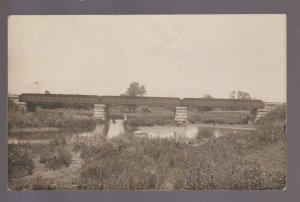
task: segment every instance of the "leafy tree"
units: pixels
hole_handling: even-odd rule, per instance
[[[146,90],[144,85],[141,85],[137,82],[133,82],[131,83],[130,84],[128,88],[127,87],[126,93],[121,94],[121,96],[132,96],[130,97],[145,96],[146,94]],[[133,111],[135,111],[137,107],[136,105],[130,105],[129,108]]]
[[[125,94],[128,96],[144,96],[146,94],[146,90],[144,85],[139,86],[141,85],[137,82],[132,82],[134,83],[130,83],[129,87],[127,89]]]
[[[207,94],[202,97],[205,98],[212,99],[213,97],[211,95]]]
[[[46,94],[51,94],[50,91],[46,90],[45,93]]]
[[[251,100],[251,95],[250,97],[249,93],[242,91],[232,91],[230,94],[229,98],[232,99],[236,99],[247,100]]]

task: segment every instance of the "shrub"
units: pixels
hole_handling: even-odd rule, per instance
[[[68,167],[72,160],[72,156],[70,152],[65,148],[63,146],[55,147],[51,146],[53,147],[50,147],[40,155],[40,163],[44,164],[48,167],[55,170],[61,168],[64,166]]]
[[[12,145],[8,145],[8,170],[9,178],[15,178],[22,177],[27,175],[31,175],[35,167],[31,152],[25,147],[21,145],[17,145],[11,144]]]
[[[250,134],[254,137],[252,138],[257,141],[261,145],[273,143],[281,140],[282,141],[286,141],[286,106],[284,105],[279,107],[278,107],[270,113],[268,114],[263,118],[259,120],[256,124],[256,131],[254,131]]]

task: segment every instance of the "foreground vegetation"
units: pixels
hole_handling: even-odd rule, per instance
[[[82,182],[79,189],[130,189],[187,190],[208,190],[273,189],[284,189],[286,182],[286,172],[266,172],[262,170],[260,165],[252,161],[246,160],[243,157],[263,148],[266,146],[281,142],[285,144],[286,133],[285,130],[286,125],[285,118],[285,107],[282,107],[272,113],[264,119],[259,122],[257,126],[257,131],[245,132],[233,135],[233,134],[221,137],[200,146],[193,146],[179,143],[174,140],[151,139],[135,138],[129,135],[118,139],[110,140],[101,139],[95,146],[82,146],[82,157],[85,163],[82,168]]]
[[[71,162],[71,154],[67,147],[66,139],[62,138],[56,138],[51,141],[51,143],[47,145],[41,144],[8,144],[8,166],[9,180],[26,176],[33,174],[33,171],[36,167],[37,161],[42,164],[46,165],[50,169],[56,170],[64,166],[68,166]]]
[[[247,190],[284,189],[286,184],[286,170],[274,171],[263,170],[262,165],[254,161],[251,157],[253,153],[278,144],[286,145],[286,108],[282,106],[257,123],[257,130],[226,135],[215,139],[199,146],[179,142],[175,140],[138,138],[133,136],[134,125],[130,124],[126,126],[127,132],[125,136],[107,140],[105,134],[99,134],[96,138],[80,140],[64,141],[59,140],[51,145],[39,147],[15,145],[9,149],[9,167],[27,171],[22,173],[30,174],[35,166],[42,162],[49,169],[63,169],[69,166],[71,155],[78,152],[83,160],[82,165],[77,172],[78,176],[75,189],[100,190],[187,190]],[[35,178],[30,186],[19,183],[18,188],[23,189],[74,189],[73,183],[58,185],[53,185],[52,181],[47,181],[41,178]],[[14,170],[10,168],[10,175],[19,178],[18,174],[13,174]],[[199,135],[197,139],[201,140],[204,136]],[[22,161],[16,162],[20,157]],[[34,159],[39,159],[33,163]]]

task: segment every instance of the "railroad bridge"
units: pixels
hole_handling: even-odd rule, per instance
[[[19,100],[19,104],[23,106],[27,106],[27,109],[31,111],[35,111],[35,107],[41,104],[46,103],[53,103],[76,104],[83,104],[94,105],[94,116],[100,119],[108,119],[108,107],[114,105],[136,105],[159,106],[170,106],[176,108],[175,119],[177,121],[187,121],[187,107],[201,107],[224,108],[237,108],[253,110],[254,109],[263,109],[264,105],[263,101],[259,100],[248,100],[226,99],[219,99],[197,98],[185,98],[181,99],[176,97],[141,97],[119,96],[107,96],[85,95],[57,94],[36,94],[26,93],[20,95]]]

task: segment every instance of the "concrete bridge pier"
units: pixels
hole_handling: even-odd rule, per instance
[[[15,102],[16,108],[16,110],[21,112],[24,113],[28,111],[27,103],[25,102]]]
[[[175,117],[175,121],[182,123],[187,122],[187,107],[176,107]]]
[[[35,112],[37,107],[36,105],[30,102],[15,102],[16,109],[15,110],[23,113],[30,112]]]
[[[102,104],[94,104],[94,107],[93,116],[99,119],[103,120],[107,120],[108,116],[108,107],[106,105]]]
[[[262,118],[263,118],[274,109],[269,109],[265,108],[263,109],[258,109],[255,117],[255,122],[256,122]]]

